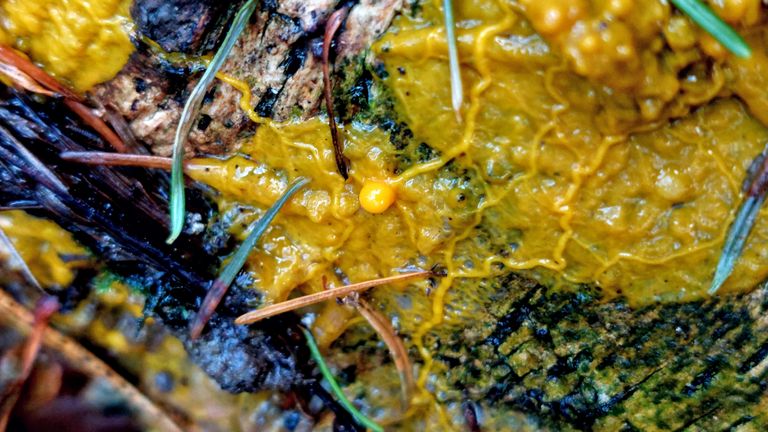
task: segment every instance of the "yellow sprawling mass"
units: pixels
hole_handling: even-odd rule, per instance
[[[79,91],[84,91],[99,83],[109,80],[121,69],[134,49],[128,36],[130,0],[0,0],[0,43],[10,45],[29,55],[33,61],[42,65],[46,71]]]

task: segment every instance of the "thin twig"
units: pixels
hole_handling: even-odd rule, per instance
[[[310,331],[302,327],[301,329],[305,336],[311,354],[314,360],[317,364],[323,376],[326,380],[331,388],[331,392],[335,395],[342,407],[361,425],[376,432],[383,432],[383,428],[374,421],[370,419],[358,410],[345,395],[323,358],[315,341]]]
[[[190,335],[193,340],[201,335],[203,329],[238,273],[242,268],[248,256],[279,211],[296,192],[310,182],[307,178],[297,178],[282,195],[253,226],[250,233],[239,247],[229,262],[221,272],[207,293],[203,302],[190,327]]]
[[[145,395],[116,372],[99,358],[84,348],[76,341],[49,326],[42,335],[42,345],[54,351],[67,361],[69,365],[92,377],[103,378],[143,415],[147,421],[154,423],[161,430],[165,431],[180,432],[184,430],[198,430],[195,425],[185,425],[184,429],[180,427],[171,419],[169,415],[149,399]],[[28,310],[14,300],[4,291],[0,289],[0,314],[12,324],[22,331],[28,331],[34,326],[35,318]]]
[[[289,300],[252,311],[242,315],[235,320],[235,324],[249,324],[277,315],[307,306],[315,304],[331,299],[341,298],[353,292],[359,292],[374,287],[390,283],[399,282],[413,279],[426,277],[433,274],[429,271],[419,271],[417,272],[407,273],[353,284],[335,288]]]
[[[322,57],[322,66],[324,86],[324,96],[328,118],[337,169],[341,176],[346,180],[348,179],[348,170],[347,161],[343,153],[344,148],[343,143],[339,136],[338,128],[335,119],[332,95],[332,86],[330,78],[330,49],[334,36],[348,13],[348,7],[344,7],[332,13],[327,22],[324,35]]]

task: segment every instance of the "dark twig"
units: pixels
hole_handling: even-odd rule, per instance
[[[347,16],[348,11],[348,7],[343,7],[332,14],[327,21],[324,35],[322,57],[322,64],[324,87],[324,96],[328,118],[337,169],[340,174],[345,180],[348,179],[348,171],[347,160],[343,153],[343,143],[339,136],[338,128],[335,119],[332,94],[332,86],[330,78],[330,50],[333,39],[341,24]]]

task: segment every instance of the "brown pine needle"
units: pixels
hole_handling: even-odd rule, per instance
[[[16,380],[4,392],[4,397],[0,404],[1,409],[0,414],[0,431],[5,431],[11,414],[23,387],[32,370],[40,348],[43,336],[52,315],[58,310],[60,306],[56,298],[45,294],[38,302],[35,308],[31,330],[26,340],[22,346],[20,357],[21,370]]]
[[[55,93],[45,88],[39,84],[31,77],[15,66],[0,62],[0,76],[4,76],[10,79],[16,87],[35,93],[42,94],[46,96],[51,97],[55,95]]]
[[[167,157],[153,156],[133,154],[87,151],[65,151],[60,154],[60,158],[67,161],[82,163],[92,165],[121,166],[152,168],[162,169],[170,172],[172,159]]]
[[[404,409],[407,410],[411,400],[415,386],[411,364],[405,347],[401,338],[399,337],[390,323],[381,313],[374,309],[362,298],[358,298],[355,305],[357,310],[368,322],[374,329],[387,346],[389,350],[397,370],[400,377],[403,406]]]
[[[74,340],[51,327],[47,327],[42,334],[42,345],[60,355],[70,365],[91,377],[104,379],[130,403],[148,421],[156,425],[159,430],[177,432],[184,430],[193,431],[200,430],[195,425],[187,424],[183,430],[165,412],[134,386],[126,380],[100,359]],[[0,314],[21,331],[28,332],[35,324],[35,317],[25,308],[4,291],[0,289]]]
[[[370,304],[360,297],[356,292],[344,298],[344,302],[355,307],[358,312],[362,315],[385,343],[389,350],[399,374],[401,386],[403,407],[404,411],[408,410],[415,385],[412,374],[412,367],[408,357],[407,351],[401,339],[389,322],[382,314],[370,306]],[[322,285],[325,290],[329,290],[326,277],[323,274],[322,281]]]
[[[37,303],[34,310],[32,331],[26,341],[22,353],[22,371],[21,375],[24,380],[31,372],[41,344],[42,338],[47,327],[51,317],[59,310],[60,305],[55,297],[48,295],[44,295]]]
[[[48,89],[67,98],[77,100],[81,100],[81,98],[69,89],[57,81],[29,60],[16,52],[13,48],[0,44],[0,62],[14,66]]]
[[[390,283],[399,282],[413,279],[426,277],[432,275],[432,271],[418,271],[357,283],[331,289],[289,300],[252,311],[242,315],[235,320],[235,324],[251,324],[260,320],[304,307],[315,304],[331,299],[341,298],[351,293],[364,291],[370,288]]]
[[[0,44],[0,63],[7,65],[16,69],[35,80],[42,86],[53,92],[63,96],[65,99],[64,103],[88,125],[98,133],[116,150],[120,152],[127,152],[128,148],[116,134],[109,128],[105,122],[83,103],[83,99],[65,86],[63,85],[29,60],[21,55],[11,48]]]
[[[211,287],[204,298],[203,302],[191,323],[189,333],[192,340],[198,339],[201,335],[204,328],[205,327],[221,301],[229,289],[229,284],[223,283],[218,279],[211,285]]]
[[[332,95],[332,86],[330,78],[330,70],[329,61],[331,44],[336,33],[341,24],[346,17],[348,12],[348,7],[343,7],[332,14],[327,21],[324,35],[322,57],[322,66],[324,86],[324,96],[331,134],[332,141],[337,169],[342,177],[346,180],[348,179],[348,170],[347,161],[343,153],[343,144],[340,139],[337,125],[335,119]]]
[[[128,147],[123,142],[109,127],[106,123],[89,108],[79,101],[71,99],[66,99],[65,104],[89,126],[105,139],[115,150],[122,153],[126,153],[130,151]]]

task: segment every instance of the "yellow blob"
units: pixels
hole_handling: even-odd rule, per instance
[[[383,182],[377,181],[366,181],[364,184],[359,196],[361,207],[370,213],[377,214],[382,213],[388,209],[394,202],[395,198],[395,191],[391,186]]]
[[[61,228],[53,222],[31,216],[24,212],[16,210],[0,212],[0,226],[7,234],[35,277],[42,286],[50,288],[63,288],[71,284],[75,276],[74,269],[76,263],[63,261],[62,255],[86,255],[86,250],[76,243],[71,234]],[[0,260],[5,258],[4,248],[0,245]]]
[[[85,91],[97,84],[111,79],[123,66],[134,49],[128,34],[130,0],[103,0],[96,2],[85,0],[0,0],[0,43],[9,44],[26,53],[49,73],[80,91]]]

